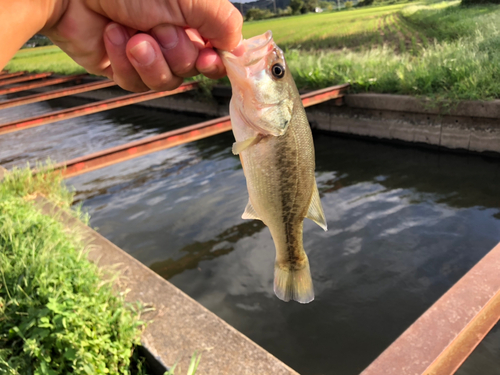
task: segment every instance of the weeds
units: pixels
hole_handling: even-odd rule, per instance
[[[0,289],[0,374],[97,374],[102,373],[129,374],[130,359],[135,347],[139,342],[140,326],[137,309],[124,303],[123,295],[116,295],[112,290],[110,283],[103,283],[99,271],[95,265],[87,261],[83,250],[85,245],[78,229],[65,227],[55,218],[43,215],[28,201],[34,193],[42,192],[63,207],[69,208],[73,195],[61,184],[60,178],[48,173],[43,173],[40,178],[33,178],[28,169],[9,172],[0,187]]]

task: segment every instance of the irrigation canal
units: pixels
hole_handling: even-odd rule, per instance
[[[69,179],[67,184],[76,188],[76,202],[91,214],[91,224],[102,234],[302,374],[358,374],[480,259],[500,241],[500,202],[498,198],[500,167],[498,160],[366,141],[315,135],[318,185],[329,227],[326,233],[309,221],[304,222],[304,245],[309,254],[317,298],[312,304],[284,303],[275,298],[272,289],[274,247],[268,230],[259,222],[240,219],[247,201],[246,185],[239,159],[231,154],[232,134],[225,133],[151,154]],[[10,168],[51,158],[58,162],[205,120],[201,117],[130,106],[0,136],[0,165]],[[497,325],[456,374],[500,374],[500,329]],[[0,117],[2,123],[84,103],[81,99],[65,98],[1,110]],[[0,97],[3,101],[17,97],[12,94]]]

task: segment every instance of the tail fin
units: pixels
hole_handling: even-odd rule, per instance
[[[308,260],[306,258],[305,266],[300,269],[295,269],[292,267],[287,267],[276,263],[275,267],[274,286],[274,292],[278,298],[286,302],[294,300],[304,304],[314,300],[314,293],[309,264]]]

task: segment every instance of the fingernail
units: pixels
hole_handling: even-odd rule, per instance
[[[168,25],[163,25],[155,28],[155,35],[163,49],[171,49],[175,47],[178,43],[179,39],[176,26]]]
[[[156,56],[154,49],[150,43],[146,41],[143,41],[130,49],[130,52],[137,62],[142,65],[149,65],[155,60]]]
[[[106,34],[111,43],[117,46],[123,45],[126,41],[126,37],[125,34],[122,29],[118,24],[110,24],[106,29]]]

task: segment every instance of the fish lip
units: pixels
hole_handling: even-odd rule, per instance
[[[242,40],[238,46],[234,50],[230,51],[217,50],[222,59],[224,59],[229,62],[235,62],[239,60],[243,55],[255,52],[264,48],[268,46],[273,40],[272,33],[269,29],[265,34],[258,35],[246,40]],[[264,56],[256,58],[243,65],[245,66],[249,66],[254,64]],[[239,50],[243,44],[246,48],[241,55]],[[235,55],[235,50],[237,52]]]
[[[267,32],[261,35],[256,36],[246,40],[246,44],[250,44],[250,45],[247,50],[247,52],[252,52],[265,47],[272,41],[272,32],[273,31],[269,30]],[[253,46],[250,46],[254,43],[252,42],[261,40],[264,39],[260,44],[257,44]]]

